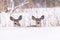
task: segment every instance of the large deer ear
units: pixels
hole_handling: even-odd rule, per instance
[[[32,18],[34,21],[36,19],[33,15]]]
[[[10,20],[14,21],[14,18],[11,16],[10,15]]]
[[[22,15],[20,15],[18,19],[19,20],[21,20],[22,19]]]
[[[44,15],[42,15],[41,17],[42,21],[44,19]]]

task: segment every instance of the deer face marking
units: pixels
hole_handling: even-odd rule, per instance
[[[10,20],[14,21],[14,25],[20,26],[20,25],[19,21],[22,19],[22,15],[21,17],[20,15],[18,19],[14,19],[11,15],[10,17]]]
[[[40,18],[36,18],[33,16],[32,15],[32,19],[36,21],[36,25],[41,25],[41,20],[45,19],[44,18],[44,16],[43,14]]]

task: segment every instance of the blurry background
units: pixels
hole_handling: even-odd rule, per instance
[[[9,9],[8,8],[16,7],[17,6],[23,4],[25,5],[23,5],[22,8],[35,8],[48,7],[59,7],[60,5],[60,0],[0,0],[0,11],[4,11]],[[24,4],[25,3],[28,2],[30,3]]]

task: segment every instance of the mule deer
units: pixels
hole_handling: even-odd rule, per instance
[[[33,16],[32,15],[32,19],[36,21],[36,24],[34,25],[29,26],[31,27],[40,27],[41,25],[41,20],[45,19],[44,18],[44,16],[43,14],[40,18],[36,18]]]
[[[20,26],[20,25],[19,21],[22,19],[22,15],[21,17],[20,15],[18,19],[14,19],[11,15],[10,17],[10,20],[14,21],[14,26]]]

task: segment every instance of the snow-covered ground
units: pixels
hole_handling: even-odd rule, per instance
[[[60,27],[43,27],[39,28],[41,27],[32,28],[30,27],[31,28],[26,27],[25,29],[25,27],[21,28],[15,27],[17,28],[13,27],[5,27],[7,28],[4,27],[2,28],[0,28],[0,40],[60,40]]]
[[[33,19],[32,21],[32,16],[36,16],[34,17],[39,18],[43,15],[44,15],[44,19],[41,23],[43,28],[43,26],[60,26],[59,23],[60,25],[60,14],[59,9],[60,11],[60,7],[56,7],[54,8],[35,8],[29,9],[25,9],[21,12],[18,11],[18,10],[11,14],[12,13],[3,13],[5,12],[0,13],[1,18],[0,23],[1,21],[0,26],[3,27],[9,27],[9,26],[13,27],[14,25],[13,26],[13,21],[10,20],[10,16],[11,16],[16,19],[21,15],[22,15],[22,21],[21,19],[20,23],[22,27],[27,26],[28,26],[36,24],[36,23]]]

